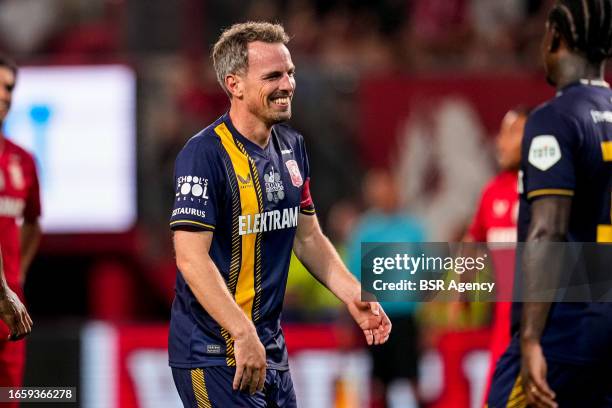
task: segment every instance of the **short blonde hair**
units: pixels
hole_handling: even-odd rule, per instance
[[[225,85],[225,78],[228,74],[237,73],[245,73],[248,69],[248,44],[252,42],[259,41],[269,43],[281,43],[285,45],[289,42],[290,38],[286,33],[282,25],[265,22],[246,22],[233,25],[229,28],[223,31],[213,48],[212,54],[213,64],[218,82],[228,95],[230,94]]]

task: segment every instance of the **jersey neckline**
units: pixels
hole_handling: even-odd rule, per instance
[[[243,144],[248,153],[256,154],[266,158],[270,157],[268,151],[270,147],[271,141],[271,137],[269,140],[267,146],[263,148],[253,142],[239,132],[235,127],[232,122],[228,111],[222,117],[223,122],[226,124],[232,135],[234,137]]]

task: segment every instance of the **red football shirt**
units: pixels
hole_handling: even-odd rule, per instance
[[[507,171],[499,174],[484,188],[479,205],[478,210],[468,231],[469,235],[477,242],[516,242],[516,234],[518,211],[518,191],[517,187],[518,179],[517,172],[511,171]]]
[[[39,186],[34,159],[28,152],[5,138],[0,138],[0,246],[4,263],[5,273],[8,285],[15,291],[20,292],[19,283],[20,259],[20,230],[19,223],[21,219],[34,220],[40,216],[41,212],[39,193]]]
[[[507,171],[499,174],[487,185],[483,191],[477,212],[469,229],[469,235],[477,242],[499,243],[504,242],[517,242],[517,223],[519,202],[518,198],[518,173],[513,171]],[[497,361],[505,351],[510,341],[511,309],[511,302],[497,302],[495,306],[490,345],[489,349],[491,354],[487,388],[487,394]],[[513,283],[513,276],[498,276],[495,281],[511,287]]]

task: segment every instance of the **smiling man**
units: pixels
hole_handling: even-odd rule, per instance
[[[289,39],[281,25],[252,22],[234,25],[223,33],[213,48],[213,61],[219,83],[229,96],[231,105],[229,112],[189,140],[177,158],[175,171],[176,195],[170,225],[173,230],[177,264],[176,296],[172,308],[169,343],[170,364],[179,394],[185,407],[293,407],[297,405],[289,370],[287,352],[280,324],[280,317],[292,249],[314,276],[344,302],[370,345],[384,343],[390,334],[391,323],[378,303],[361,302],[361,286],[346,268],[319,226],[309,188],[309,167],[303,137],[283,123],[291,118],[291,103],[295,89],[295,68],[286,45]]]

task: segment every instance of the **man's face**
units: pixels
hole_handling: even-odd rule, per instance
[[[248,44],[248,69],[245,75],[240,75],[242,82],[243,100],[249,111],[269,126],[277,123],[286,121],[291,118],[291,102],[296,87],[294,75],[295,67],[292,62],[290,54],[286,46],[281,43],[266,43],[257,41]]]
[[[12,70],[6,67],[0,66],[0,123],[2,123],[6,117],[9,111],[11,104],[12,96],[12,92],[14,88],[15,84],[15,76]]]
[[[496,140],[497,160],[499,165],[502,170],[514,170],[519,168],[521,157],[521,143],[526,120],[526,116],[521,114],[520,115],[513,111],[509,111],[505,116],[501,124],[500,131]]]

